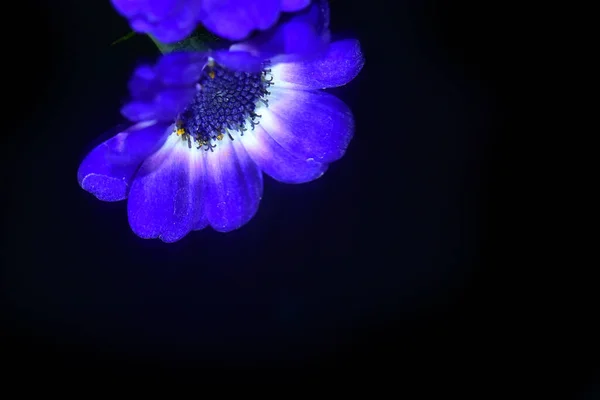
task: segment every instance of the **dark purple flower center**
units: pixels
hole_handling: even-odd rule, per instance
[[[206,66],[199,81],[200,88],[191,104],[181,113],[177,123],[178,134],[182,135],[183,140],[187,140],[190,148],[193,140],[198,148],[205,146],[205,150],[211,150],[216,146],[216,142],[227,136],[233,141],[230,131],[239,131],[242,136],[247,123],[253,128],[258,122],[259,115],[255,112],[259,100],[267,104],[268,87],[272,85],[272,79],[268,79],[269,69],[256,73],[233,71],[213,63]]]

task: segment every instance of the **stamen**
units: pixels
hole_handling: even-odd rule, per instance
[[[231,133],[237,131],[242,137],[249,127],[253,130],[259,123],[258,119],[262,116],[255,113],[256,108],[260,101],[268,107],[267,97],[271,93],[266,89],[273,85],[273,77],[269,68],[257,73],[252,73],[229,70],[217,64],[211,59],[206,65],[202,76],[197,85],[198,91],[192,103],[182,112],[175,125],[175,133],[187,141],[190,148],[192,139],[196,144],[198,149],[204,147],[205,151],[214,151],[216,144],[224,139],[226,133],[230,140],[235,140]]]

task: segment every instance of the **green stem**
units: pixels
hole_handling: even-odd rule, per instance
[[[119,38],[110,44],[112,46],[121,42],[127,40],[131,38],[136,34],[134,33],[136,32],[132,31],[127,34]]]
[[[207,42],[208,43],[215,41],[219,39],[203,30],[199,29],[195,31],[187,38],[177,42],[168,44],[160,42],[160,41],[150,34],[147,35],[162,53],[164,54],[176,51],[204,51],[208,50]],[[133,31],[130,32],[114,41],[111,46],[130,39],[137,34]]]
[[[187,38],[183,40],[174,43],[168,44],[163,43],[159,41],[154,37],[150,34],[148,35],[160,51],[164,54],[176,51],[204,51],[208,49],[206,42],[212,39],[210,35],[203,33],[195,32]]]

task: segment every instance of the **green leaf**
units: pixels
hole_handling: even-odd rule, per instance
[[[174,43],[166,44],[159,41],[156,38],[149,34],[148,35],[161,52],[164,54],[177,51],[204,51],[208,50],[208,43],[218,40],[217,36],[212,35],[205,31],[196,30],[187,38]]]
[[[207,43],[213,42],[219,40],[219,38],[207,32],[206,30],[199,28],[192,33],[189,37],[180,41],[173,43],[163,43],[150,34],[147,35],[162,53],[164,54],[177,51],[204,51],[208,49]],[[136,35],[136,32],[132,31],[117,39],[111,43],[111,47],[115,45],[130,39]]]

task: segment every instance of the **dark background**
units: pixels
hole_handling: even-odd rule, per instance
[[[124,121],[118,110],[127,96],[126,84],[133,67],[158,55],[153,43],[141,35],[111,47],[113,41],[130,31],[125,20],[115,14],[108,1],[62,1],[29,5],[22,13],[23,29],[10,62],[9,88],[12,127],[3,137],[2,199],[3,203],[0,325],[4,361],[62,368],[98,367],[117,372],[160,370],[167,367],[322,366],[396,370],[427,377],[451,375],[456,383],[481,378],[507,382],[494,372],[501,361],[511,360],[510,377],[525,367],[511,355],[521,354],[512,344],[530,339],[521,329],[526,270],[515,257],[517,240],[500,232],[512,223],[509,210],[519,198],[507,193],[504,173],[511,161],[500,161],[499,139],[506,130],[516,67],[510,54],[514,42],[507,32],[510,12],[494,3],[418,1],[332,1],[332,32],[360,39],[367,61],[361,74],[346,87],[332,91],[351,105],[356,117],[356,133],[345,157],[334,164],[320,180],[304,185],[284,185],[265,177],[264,197],[257,216],[243,228],[232,233],[194,232],[175,244],[138,239],[128,227],[125,203],[102,203],[77,186],[76,171],[84,155],[114,126]]]

